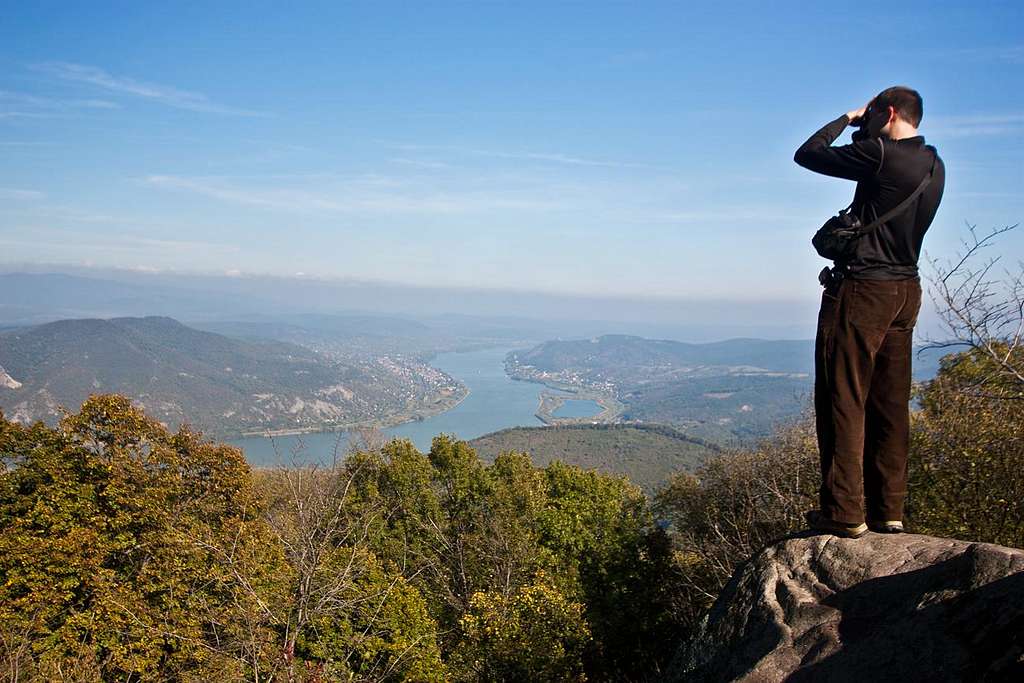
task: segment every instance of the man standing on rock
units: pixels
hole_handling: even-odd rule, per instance
[[[912,337],[922,298],[917,266],[923,238],[935,215],[944,189],[944,166],[935,149],[917,133],[924,109],[920,95],[910,88],[898,86],[884,90],[862,108],[846,113],[814,133],[795,153],[795,162],[812,171],[857,182],[851,211],[864,227],[850,253],[820,275],[824,290],[817,325],[815,360],[815,411],[821,470],[820,509],[807,514],[812,529],[855,539],[868,530],[901,533],[907,482]],[[852,144],[832,147],[832,143],[849,124],[860,126]]]

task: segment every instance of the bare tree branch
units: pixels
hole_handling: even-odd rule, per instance
[[[1016,274],[1004,269],[1004,279],[993,279],[992,272],[1001,259],[999,255],[981,260],[984,252],[994,246],[998,237],[1017,228],[1017,224],[991,230],[980,236],[974,225],[968,225],[969,238],[962,241],[962,248],[955,258],[945,262],[929,258],[931,273],[928,277],[931,286],[929,293],[949,337],[944,340],[928,340],[927,348],[949,348],[960,347],[977,353],[990,362],[992,369],[966,389],[982,396],[1019,400],[1024,399],[1024,358],[1021,353],[1024,340],[1024,264],[1019,264]]]

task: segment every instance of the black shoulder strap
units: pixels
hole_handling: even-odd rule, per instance
[[[933,162],[929,171],[915,190],[904,200],[898,205],[858,231],[862,235],[867,234],[882,224],[906,210],[911,203],[925,189],[932,179],[937,159],[937,153],[933,153]]]

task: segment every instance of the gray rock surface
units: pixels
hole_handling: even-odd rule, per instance
[[[870,533],[856,540],[803,532],[764,549],[736,571],[695,636],[680,649],[667,679],[671,681],[852,681],[878,683],[885,681],[1024,681],[1024,550],[912,534],[890,535]]]

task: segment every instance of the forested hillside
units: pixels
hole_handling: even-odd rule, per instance
[[[774,425],[801,412],[810,393],[814,342],[741,339],[705,344],[695,344],[622,335],[606,335],[588,340],[549,341],[526,351],[510,353],[505,362],[508,375],[554,387],[585,391],[589,395],[606,395],[626,405],[619,419],[672,424],[693,435],[724,443],[752,440],[767,435]]]
[[[614,475],[623,475],[650,494],[664,484],[670,476],[681,471],[693,472],[720,450],[716,445],[689,436],[669,426],[650,424],[598,424],[510,428],[479,437],[469,442],[482,458],[492,461],[501,453],[511,451],[528,453],[535,464],[544,465],[556,460],[587,469],[594,469]]]
[[[0,383],[0,405],[11,418],[25,421],[58,419],[61,407],[75,408],[92,393],[117,392],[129,396],[156,418],[173,427],[184,421],[219,436],[272,429],[325,429],[352,424],[406,419],[438,412],[459,400],[465,389],[455,380],[422,363],[384,357],[337,359],[291,343],[268,340],[240,340],[194,329],[167,317],[66,320],[0,333],[0,365],[12,381]]]

